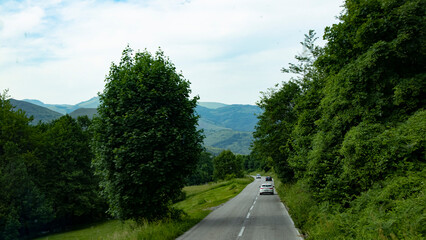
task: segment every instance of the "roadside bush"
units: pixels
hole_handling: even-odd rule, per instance
[[[310,219],[302,226],[306,228],[309,235],[310,239],[410,239],[423,239],[426,235],[426,187],[425,183],[426,175],[426,169],[421,172],[411,172],[404,176],[393,176],[375,186],[350,203],[351,207],[341,212],[337,212],[321,211],[318,220]],[[315,209],[314,207],[310,207],[308,210]],[[311,224],[310,221],[317,221]]]
[[[313,198],[311,194],[308,189],[308,185],[302,181],[300,181],[294,184],[282,184],[275,180],[275,187],[281,198],[289,209],[289,213],[295,223],[296,227],[303,229],[310,229],[312,224],[316,222],[318,218],[319,210],[317,202]]]
[[[341,190],[345,191],[347,198],[351,199],[372,187],[375,182],[383,180],[388,176],[396,173],[403,174],[407,171],[416,171],[421,170],[424,162],[425,150],[426,128],[426,111],[420,110],[405,122],[395,127],[387,129],[381,124],[372,124],[367,122],[363,122],[357,126],[352,128],[346,135],[339,153],[343,155],[342,161],[343,171],[340,177],[343,186]]]

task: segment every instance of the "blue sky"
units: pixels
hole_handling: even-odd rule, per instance
[[[276,84],[288,80],[291,76],[280,72],[281,68],[294,61],[294,56],[303,51],[300,44],[309,29],[314,29],[321,40],[325,27],[338,22],[337,18],[342,10],[343,0],[181,0],[110,1],[92,0],[27,0],[15,1],[1,0],[0,5],[0,90],[9,89],[9,95],[16,99],[37,99],[46,103],[63,104],[75,104],[89,99],[103,90],[105,77],[108,73],[111,62],[118,63],[123,49],[129,44],[131,48],[154,52],[160,47],[191,84],[193,95],[199,95],[202,102],[220,102],[230,104],[253,104],[260,99],[260,92],[272,87]]]

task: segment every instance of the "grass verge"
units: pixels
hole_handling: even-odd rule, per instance
[[[182,209],[187,215],[180,220],[164,220],[150,223],[146,222],[141,225],[139,225],[132,221],[127,221],[123,222],[116,220],[112,220],[92,225],[85,228],[64,233],[56,234],[40,238],[37,240],[111,240],[134,239],[140,240],[145,239],[174,239],[182,234],[200,221],[205,217],[216,207],[224,203],[235,196],[243,190],[247,185],[253,181],[253,178],[247,177],[202,185],[185,187],[183,190],[186,194],[186,199],[173,205],[175,208]]]

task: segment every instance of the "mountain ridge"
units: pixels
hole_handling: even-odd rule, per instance
[[[198,128],[203,129],[206,137],[204,143],[205,147],[216,155],[220,149],[228,149],[239,154],[249,154],[251,141],[253,140],[252,133],[257,122],[257,115],[261,113],[261,109],[258,106],[245,104],[227,104],[215,102],[199,102],[195,110],[199,116]],[[97,106],[100,104],[99,97],[94,97],[90,99],[74,105],[60,104],[45,104],[41,101],[35,99],[13,100],[13,105],[20,105],[16,107],[26,111],[28,116],[34,115],[33,125],[39,121],[48,122],[68,113],[73,119],[86,114],[90,118],[97,114]]]

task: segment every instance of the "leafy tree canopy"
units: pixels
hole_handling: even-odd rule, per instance
[[[189,81],[185,80],[181,74],[177,73],[174,66],[160,49],[154,56],[146,51],[134,53],[128,46],[123,52],[119,65],[112,64],[106,82],[104,92],[100,95],[99,118],[94,120],[94,148],[96,157],[93,163],[100,177],[104,195],[108,200],[111,213],[121,219],[151,220],[166,217],[169,211],[169,202],[179,197],[186,178],[191,172],[197,161],[202,150],[202,136],[200,131],[196,129],[198,118],[194,111],[198,98],[190,98]]]
[[[8,98],[7,91],[0,95],[0,195],[0,239],[16,239],[39,230],[41,226],[53,219],[53,209],[40,189],[35,183],[36,181],[31,175],[29,170],[38,168],[33,149],[36,144],[34,140],[37,132],[29,125],[31,119],[27,118],[24,111],[15,111]]]
[[[191,175],[187,178],[187,184],[190,185],[197,185],[202,184],[213,181],[213,169],[214,171],[213,162],[213,157],[211,153],[203,151],[201,154],[195,169]]]
[[[214,178],[219,179],[223,179],[237,177],[242,177],[243,175],[243,162],[242,158],[236,156],[229,150],[224,150],[217,156],[213,159],[214,171]]]
[[[314,46],[315,34],[311,31],[305,35],[305,41],[301,43],[306,51],[296,57],[298,63],[283,69],[284,72],[296,73],[296,77],[278,89],[263,95],[258,105],[265,110],[260,116],[256,129],[253,150],[262,154],[266,158],[271,158],[275,169],[282,180],[288,181],[292,180],[292,171],[297,179],[305,179],[318,199],[342,202],[352,198],[371,186],[374,181],[378,181],[397,171],[392,162],[405,157],[393,155],[380,149],[388,142],[404,143],[398,139],[388,140],[377,135],[397,138],[402,135],[395,134],[398,125],[405,122],[414,114],[418,114],[425,106],[425,71],[426,39],[424,34],[426,5],[425,1],[409,0],[405,1],[387,0],[361,1],[355,0],[346,0],[345,5],[346,10],[340,17],[341,22],[327,28],[324,37],[328,42],[323,49]],[[424,162],[424,156],[414,154],[414,162]],[[370,175],[356,172],[362,169],[370,169]],[[400,163],[398,169],[413,169]],[[382,168],[372,170],[372,166]],[[400,151],[407,154],[411,151]]]

